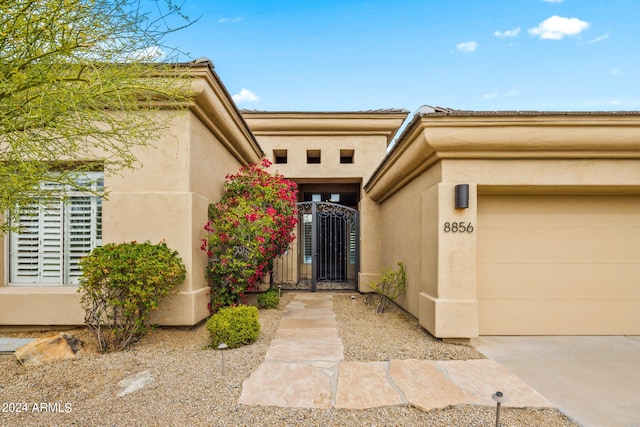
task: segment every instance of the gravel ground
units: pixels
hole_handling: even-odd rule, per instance
[[[476,359],[487,358],[470,345],[460,345],[445,343],[435,338],[419,325],[417,319],[395,304],[390,305],[382,315],[376,314],[372,305],[364,305],[364,295],[352,294],[335,294],[333,298],[333,304],[339,325],[339,333],[344,345],[344,358],[348,361],[384,361],[395,359],[461,360]],[[356,298],[350,299],[352,295]]]
[[[253,345],[225,351],[225,377],[221,375],[220,352],[204,348],[207,342],[207,332],[203,325],[188,329],[159,329],[150,333],[131,351],[107,354],[97,354],[86,330],[74,330],[74,334],[87,342],[81,358],[36,368],[22,367],[12,355],[0,357],[0,426],[491,426],[495,425],[495,409],[474,406],[452,407],[427,412],[411,407],[388,407],[363,410],[311,409],[247,406],[237,404],[242,388],[242,383],[261,363],[274,336],[284,307],[292,298],[292,294],[284,294],[280,310],[260,310],[261,336]],[[415,319],[397,307],[392,307],[384,315],[377,315],[360,301],[352,303],[349,294],[335,294],[334,307],[338,318],[339,332],[344,344],[346,360],[387,360],[391,358],[456,359],[483,358],[473,347],[441,343],[419,328]],[[578,426],[556,410],[506,409],[502,413],[502,426]],[[143,389],[122,397],[117,397],[119,380],[144,370],[150,370],[154,381]],[[27,412],[7,412],[9,403],[23,403],[27,404]],[[43,403],[55,412],[33,411]]]

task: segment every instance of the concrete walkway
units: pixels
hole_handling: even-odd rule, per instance
[[[295,294],[294,300],[287,305],[276,336],[272,342],[264,361],[243,384],[239,404],[290,407],[365,409],[373,407],[411,405],[426,410],[460,404],[496,406],[490,395],[499,390],[504,393],[509,407],[555,407],[549,401],[494,360],[446,361],[412,360],[393,360],[386,362],[343,362],[343,345],[338,335],[337,321],[332,308],[331,293]]]
[[[35,338],[16,338],[0,337],[0,354],[14,354],[15,350],[22,346],[34,341]]]
[[[540,391],[564,413],[585,427],[598,426],[623,427],[640,426],[640,337],[620,336],[526,336],[492,337],[484,336],[473,341],[474,346],[484,354],[499,362]]]

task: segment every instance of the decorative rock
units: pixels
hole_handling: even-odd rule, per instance
[[[121,389],[116,396],[121,397],[139,390],[143,388],[147,385],[153,382],[153,378],[149,370],[145,370],[124,379],[119,382],[117,386]]]
[[[37,366],[63,359],[72,359],[77,358],[77,354],[81,349],[84,343],[73,335],[64,333],[60,333],[54,336],[39,338],[15,350],[15,356],[21,364],[28,366]]]

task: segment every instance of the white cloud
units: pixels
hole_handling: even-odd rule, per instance
[[[240,17],[236,17],[238,18],[222,18],[218,19],[218,22],[221,23],[235,23],[240,21],[244,18]]]
[[[620,73],[620,69],[618,68],[613,68],[610,70],[610,74],[616,76],[614,75],[619,75]]]
[[[254,102],[259,100],[259,97],[249,90],[244,88],[242,88],[239,93],[232,96],[232,97],[234,101],[239,103],[246,102]]]
[[[494,92],[493,92],[483,95],[483,99],[488,100],[494,99],[498,97],[498,93]]]
[[[556,40],[560,40],[564,38],[564,36],[573,36],[578,34],[589,27],[590,23],[581,20],[577,18],[563,18],[555,15],[545,20],[536,27],[529,29],[528,32],[532,35],[536,35],[543,39]]]
[[[494,31],[494,35],[499,38],[516,37],[520,33],[520,29],[519,27],[511,30],[507,30],[502,32],[498,31]]]
[[[599,36],[592,40],[588,42],[590,44],[597,43],[603,40],[605,40],[609,38],[610,36],[610,32],[609,32]]]
[[[620,101],[616,99],[612,100],[610,102],[611,105],[616,106],[620,104]]]
[[[544,2],[553,3],[561,3],[565,0],[543,0]]]
[[[457,44],[456,46],[458,50],[465,53],[469,53],[474,52],[477,48],[478,44],[476,42],[472,41],[470,42],[465,42]]]
[[[507,96],[512,97],[517,96],[519,94],[518,90],[512,90],[506,93]]]

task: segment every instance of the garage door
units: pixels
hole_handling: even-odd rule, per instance
[[[640,335],[640,196],[619,196],[597,195],[592,196],[542,195],[480,195],[478,204],[477,251],[477,279],[480,335]]]

